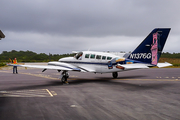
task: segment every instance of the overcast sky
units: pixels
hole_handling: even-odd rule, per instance
[[[96,1],[88,0],[0,0],[0,28],[7,38],[0,40],[0,54],[2,51],[21,50],[25,51],[28,50],[40,53],[49,53],[56,54],[71,53],[71,51],[91,50],[96,51],[127,51],[125,52],[133,51],[148,34],[155,28],[161,27],[166,28],[172,28],[163,51],[166,52],[180,52],[180,7],[179,9],[180,0],[94,0]]]

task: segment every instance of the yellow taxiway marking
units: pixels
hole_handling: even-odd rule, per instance
[[[47,88],[46,90],[50,95],[50,96],[54,97],[53,96],[49,90]]]
[[[56,80],[59,78],[55,78],[48,76],[50,75],[38,74],[26,73],[19,73],[22,74],[29,75],[39,77],[51,79]]]
[[[7,71],[0,71],[1,72],[7,73],[11,73],[13,72]]]
[[[56,95],[58,94],[54,91],[52,91],[50,92],[54,95]]]
[[[58,80],[58,78],[49,77],[51,76],[49,75],[42,74],[38,74],[26,73],[22,73],[24,72],[20,73],[20,72],[17,74],[21,74],[34,76],[44,78],[56,80]],[[7,73],[11,73],[13,72],[7,71],[0,71],[1,72]]]
[[[53,97],[53,94],[47,89],[40,89],[36,90],[25,90],[11,91],[0,91],[0,97]]]

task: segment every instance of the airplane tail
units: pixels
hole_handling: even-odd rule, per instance
[[[161,53],[164,47],[166,40],[171,29],[172,28],[157,28],[153,30],[142,42],[127,58],[134,61],[135,62],[141,62],[154,65],[158,65],[157,64],[161,55]]]

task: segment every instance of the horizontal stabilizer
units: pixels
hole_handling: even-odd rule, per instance
[[[118,65],[124,68],[124,70],[129,69],[136,69],[149,68],[147,64],[142,64],[136,63],[138,64],[128,64]]]
[[[160,67],[164,67],[173,66],[173,65],[167,62],[163,63],[158,63],[157,66]]]

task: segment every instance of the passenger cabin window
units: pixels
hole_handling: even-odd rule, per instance
[[[105,60],[106,58],[106,56],[102,56],[102,60]]]
[[[96,58],[97,59],[101,59],[101,55],[97,55]]]
[[[93,59],[95,58],[95,54],[91,54],[90,58]]]
[[[85,58],[89,58],[90,54],[86,54],[85,57]]]
[[[113,58],[111,57],[107,57],[107,60],[111,60]]]
[[[82,58],[83,52],[80,52],[76,54],[75,57],[76,59],[81,60]]]

